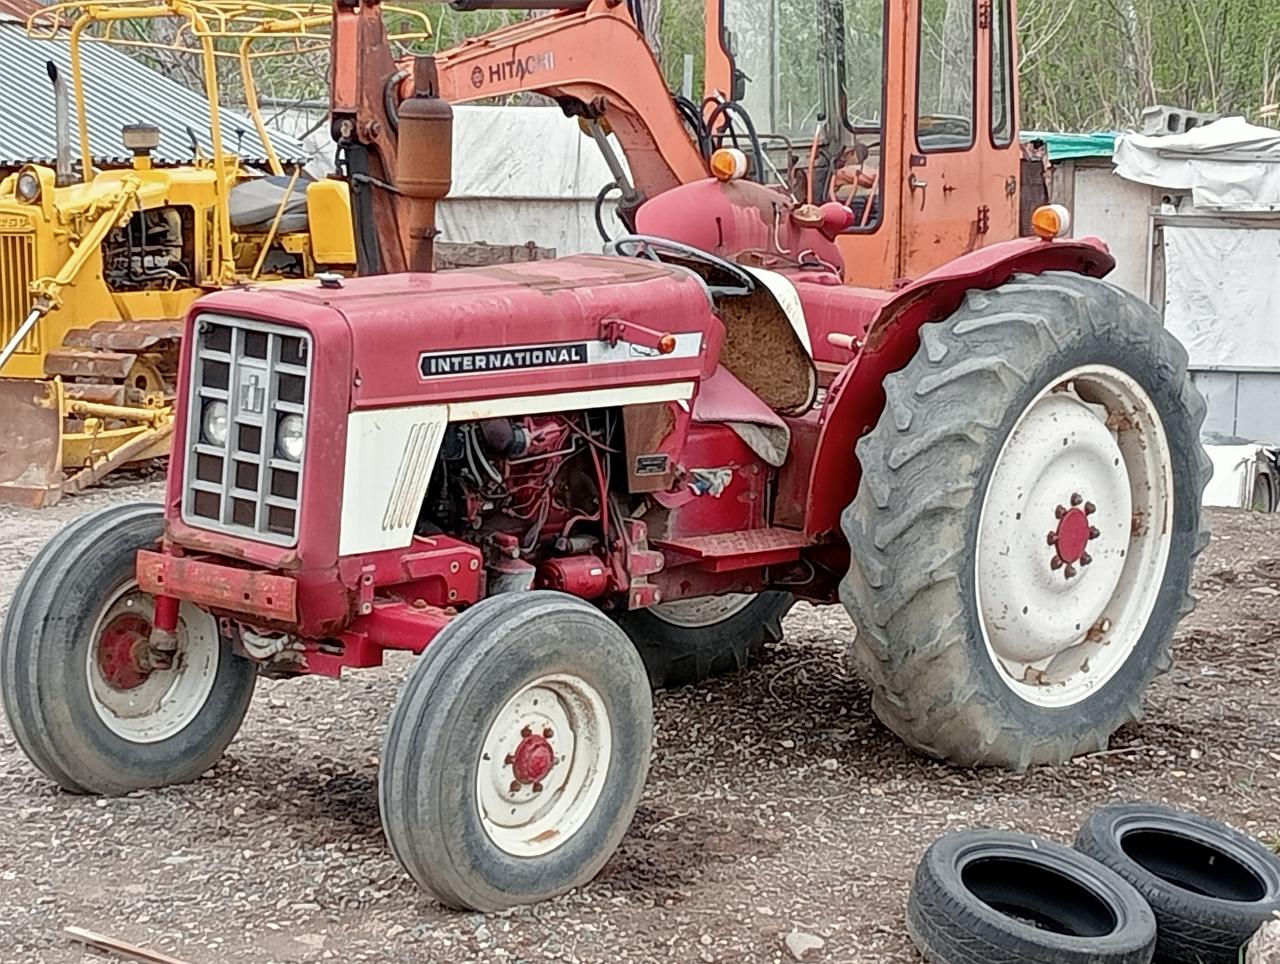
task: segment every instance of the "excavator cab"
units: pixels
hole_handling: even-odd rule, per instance
[[[878,0],[726,0],[709,3],[705,86],[710,98],[725,90],[742,110],[728,109],[725,127],[714,135],[756,155],[756,180],[785,184],[799,201],[819,204],[835,199],[850,208],[853,219],[840,240],[848,282],[886,290],[918,277],[967,252],[1017,235],[1019,153],[1016,138],[1013,10],[1011,0],[911,0],[907,4]],[[750,117],[751,133],[734,114]]]
[[[837,201],[848,208],[850,222],[839,239],[847,283],[891,291],[973,250],[1018,236],[1018,157],[1013,0],[703,0],[702,22],[663,33],[658,55],[644,27],[639,0],[453,0],[454,9],[556,10],[548,15],[522,20],[429,57],[394,60],[382,39],[386,31],[377,0],[335,0],[331,126],[352,185],[357,241],[377,257],[362,258],[361,270],[392,272],[430,266],[435,203],[448,192],[451,164],[446,105],[534,92],[552,99],[597,141],[617,179],[622,213],[630,218],[644,200],[708,177],[713,150],[732,145],[749,155],[752,179],[776,187],[799,203]],[[611,154],[607,133],[621,145],[627,164]]]

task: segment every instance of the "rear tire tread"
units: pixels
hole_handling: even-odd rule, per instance
[[[996,291],[973,291],[948,322],[928,324],[921,331],[921,348],[905,368],[885,379],[886,405],[878,426],[861,440],[856,451],[865,473],[858,495],[841,518],[851,550],[851,570],[841,586],[841,599],[859,627],[850,651],[852,663],[873,688],[873,710],[889,728],[924,753],[964,764],[992,763],[1024,769],[1035,763],[1061,762],[1081,752],[1105,749],[1113,731],[1141,714],[1140,696],[1127,704],[1122,719],[1100,720],[1091,733],[1029,740],[1026,732],[1008,723],[970,680],[966,632],[952,623],[963,618],[950,604],[934,605],[933,596],[962,594],[961,575],[970,558],[964,542],[964,514],[978,496],[978,479],[956,474],[979,464],[995,444],[1011,386],[1024,383],[1036,360],[1070,342],[1073,331],[1090,327],[1101,337],[1110,317],[1127,314],[1124,331],[1142,345],[1155,380],[1176,385],[1179,402],[1200,428],[1207,405],[1186,376],[1187,356],[1182,346],[1159,326],[1150,308],[1106,283],[1072,274],[1053,273],[1019,277]],[[1213,472],[1209,459],[1196,445],[1194,492],[1201,493]],[[1146,682],[1171,666],[1167,640],[1150,667]],[[972,357],[975,342],[999,352],[1000,361]],[[1196,602],[1188,590],[1176,604],[1181,615],[1191,612]],[[1192,559],[1208,542],[1203,523],[1193,541]],[[911,434],[915,423],[929,426]],[[917,444],[922,433],[931,444]]]

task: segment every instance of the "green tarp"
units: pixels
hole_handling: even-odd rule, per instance
[[[1079,158],[1100,157],[1109,158],[1113,155],[1118,134],[1113,132],[1102,132],[1086,134],[1028,131],[1024,131],[1021,136],[1024,143],[1036,141],[1042,141],[1048,146],[1050,159],[1055,162]]]

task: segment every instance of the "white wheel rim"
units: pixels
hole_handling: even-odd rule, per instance
[[[1154,610],[1168,560],[1173,524],[1172,464],[1166,431],[1147,392],[1127,374],[1108,366],[1085,366],[1067,373],[1030,403],[1004,444],[983,501],[976,548],[975,579],[979,617],[987,651],[1008,687],[1026,702],[1045,707],[1064,707],[1082,702],[1106,684],[1129,660]]]
[[[670,601],[650,607],[649,612],[662,621],[681,628],[703,628],[717,624],[744,610],[756,599],[758,594],[742,593],[732,593],[723,595]]]
[[[500,709],[484,740],[476,775],[477,800],[483,828],[492,842],[505,852],[518,857],[543,856],[565,843],[584,826],[602,796],[612,752],[611,724],[602,698],[592,685],[571,674],[553,674],[529,683]]]
[[[139,684],[122,688],[109,681],[101,659],[104,631],[123,620],[139,617],[149,626],[154,616],[154,601],[131,582],[123,587],[102,606],[95,622],[86,658],[90,702],[100,720],[117,736],[134,743],[155,743],[172,737],[191,723],[203,709],[213,688],[221,649],[216,620],[212,615],[185,602],[179,610],[178,647],[171,668],[151,670]]]

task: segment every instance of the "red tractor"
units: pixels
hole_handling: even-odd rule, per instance
[[[1168,664],[1202,535],[1199,498],[1209,470],[1198,440],[1203,405],[1187,376],[1185,354],[1147,305],[1101,280],[1114,264],[1100,242],[1063,240],[1060,211],[1037,214],[1040,237],[999,241],[968,234],[966,252],[885,290],[846,286],[847,259],[870,222],[906,224],[905,205],[928,179],[930,203],[951,197],[933,157],[879,163],[918,183],[898,194],[877,176],[843,199],[824,185],[812,202],[749,178],[745,151],[710,156],[713,174],[656,192],[633,213],[635,231],[602,256],[219,292],[200,300],[187,318],[166,504],[112,507],[70,524],[34,560],[15,594],[0,643],[2,698],[18,741],[41,771],[70,791],[106,794],[192,779],[214,763],[237,732],[257,679],[378,666],[388,649],[421,653],[393,708],[379,772],[382,819],[393,852],[418,883],[448,906],[489,910],[546,898],[592,879],[625,834],[645,784],[652,739],[651,687],[687,684],[740,665],[771,638],[794,600],[845,605],[858,627],[850,655],[873,688],[875,713],[914,748],[957,764],[1029,768],[1105,747],[1114,730],[1139,716],[1145,688]],[[413,99],[397,111],[400,156],[396,231],[365,233],[366,253],[400,234],[410,250],[431,240],[430,202],[447,176],[424,156],[448,131],[428,61]],[[597,0],[531,25],[627,12]],[[386,169],[358,162],[351,172],[366,192],[385,184]],[[993,3],[974,5],[974,30],[993,32]],[[934,124],[957,151],[963,124]]]

